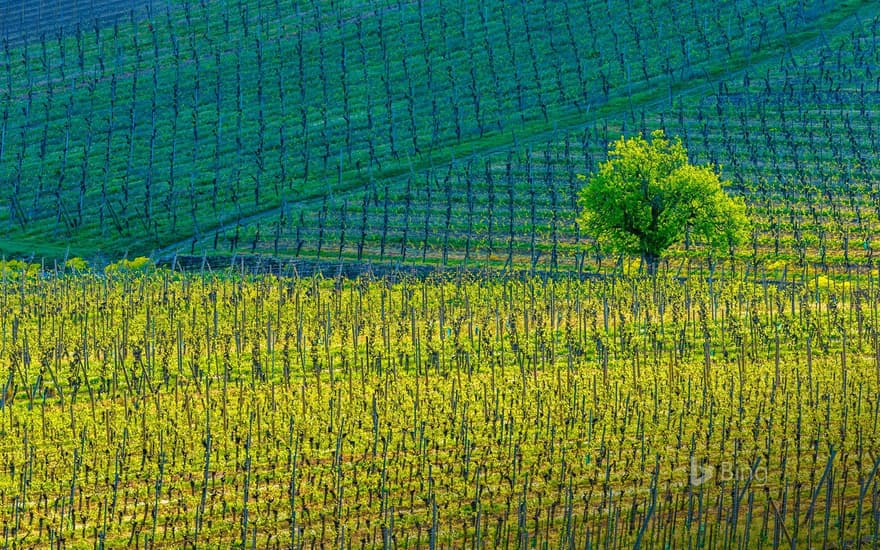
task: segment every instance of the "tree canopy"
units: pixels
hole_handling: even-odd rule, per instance
[[[742,199],[729,196],[717,170],[713,165],[694,165],[689,163],[686,151],[680,139],[668,140],[661,129],[652,133],[648,141],[642,135],[621,139],[611,144],[607,160],[599,165],[598,171],[590,177],[580,193],[581,214],[579,219],[582,229],[597,239],[599,243],[617,253],[641,255],[650,273],[655,273],[660,259],[670,247],[683,241],[688,236],[713,251],[726,251],[746,238],[749,223],[745,213],[745,205]]]

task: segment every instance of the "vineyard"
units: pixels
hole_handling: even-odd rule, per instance
[[[0,488],[5,540],[26,547],[131,547],[408,548],[845,547],[876,546],[880,527],[877,447],[880,297],[877,273],[840,283],[809,274],[781,286],[722,271],[715,280],[622,278],[597,281],[449,277],[352,280],[184,274],[164,270],[39,276],[7,270],[0,288],[0,355],[9,366],[2,396],[3,469]]]
[[[583,129],[552,132],[537,142],[487,154],[471,156],[446,165],[411,174],[395,183],[374,184],[359,192],[283,208],[273,216],[234,226],[201,241],[201,250],[225,252],[290,253],[303,257],[465,265],[525,266],[547,269],[599,269],[618,258],[604,258],[574,223],[579,185],[575,174],[591,173],[604,158],[607,144],[621,134],[663,128],[671,135],[681,136],[696,160],[723,165],[726,176],[747,200],[755,227],[750,244],[733,254],[754,264],[781,260],[824,268],[872,265],[880,216],[877,155],[878,139],[872,118],[880,93],[877,81],[877,24],[854,20],[842,24],[840,41],[798,51],[791,50],[764,72],[745,71],[734,81],[723,81],[706,89],[706,93],[680,96],[668,110],[636,109],[616,119],[598,121]]]
[[[110,26],[121,21],[148,16],[162,4],[155,0],[76,0],[63,2],[59,0],[1,0],[0,5],[0,35],[10,46],[18,46],[44,35],[54,37],[78,33],[77,27],[98,26]]]
[[[755,236],[759,256],[779,240],[783,251],[804,260],[835,261],[852,217],[860,218],[852,233],[853,255],[864,249],[856,235],[870,227],[867,204],[852,205],[846,193],[869,185],[874,169],[866,156],[855,170],[846,164],[852,151],[873,151],[874,131],[865,118],[876,98],[876,6],[818,2],[728,3],[708,11],[694,3],[456,2],[289,3],[282,0],[186,2],[150,3],[109,25],[83,23],[67,33],[43,33],[21,45],[6,39],[0,61],[0,153],[2,253],[63,258],[68,252],[89,258],[143,255],[269,253],[276,256],[406,263],[571,266],[586,260],[576,256],[590,240],[572,222],[576,208],[571,173],[589,170],[602,160],[607,143],[623,134],[660,127],[685,138],[695,159],[721,162],[762,219]],[[815,188],[835,182],[828,212],[803,212]],[[814,227],[831,216],[841,227],[819,233]]]
[[[880,7],[874,3],[801,0],[707,2],[536,0],[175,0],[3,1],[0,5],[0,517],[3,548],[321,548],[359,549],[880,548],[880,257],[880,125],[873,122],[880,100]],[[608,158],[609,142],[658,130],[680,138],[692,163],[719,165],[729,193],[745,202],[749,237],[721,250],[687,234],[649,273],[640,259],[611,252],[579,225],[581,188]]]

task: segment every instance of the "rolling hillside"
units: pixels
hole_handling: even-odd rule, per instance
[[[14,548],[580,549],[585,548],[877,548],[880,544],[880,264],[875,256],[880,244],[880,3],[801,0],[707,2],[664,0],[180,0],[0,0],[0,464],[0,508],[4,545]],[[642,181],[591,187],[587,204],[610,201],[598,216],[620,221],[650,264],[603,250],[577,223],[579,189],[605,158],[609,142],[658,129],[681,139],[693,162],[719,165],[738,204],[723,206],[717,180],[656,143],[648,151],[627,144],[624,171]],[[687,221],[717,247],[706,247],[690,234],[667,251],[676,223]],[[747,242],[740,240],[741,197],[753,224]]]
[[[291,256],[429,263],[484,262],[552,267],[600,260],[574,225],[576,173],[587,173],[602,159],[607,142],[623,134],[658,127],[683,136],[696,160],[719,162],[761,221],[753,243],[756,253],[778,246],[791,257],[820,258],[820,246],[843,250],[837,241],[870,231],[870,194],[859,192],[872,181],[874,131],[860,114],[870,109],[876,89],[876,8],[871,4],[811,2],[734,2],[717,7],[669,2],[390,2],[346,3],[232,2],[173,2],[149,15],[8,46],[2,54],[0,81],[0,227],[4,254],[96,256],[255,253]],[[822,212],[806,212],[804,204],[830,185]],[[818,229],[819,216],[837,219],[839,230]],[[852,170],[849,160],[855,150],[867,157]]]

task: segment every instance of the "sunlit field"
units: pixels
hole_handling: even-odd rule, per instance
[[[564,550],[880,548],[880,263],[880,125],[880,2],[791,0],[707,2],[528,0],[0,0],[0,544],[3,548]],[[666,135],[676,154],[620,145]]]
[[[783,282],[718,270],[713,279],[625,276],[593,280],[454,276],[392,280],[255,277],[229,273],[201,276],[158,270],[29,276],[6,271],[0,288],[1,362],[7,369],[0,418],[3,440],[0,500],[6,539],[21,547],[353,547],[439,548],[808,547],[844,548],[878,540],[877,428],[879,359],[877,273],[856,275],[842,282],[807,272]]]

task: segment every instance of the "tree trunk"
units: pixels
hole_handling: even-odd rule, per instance
[[[647,274],[652,278],[656,276],[660,261],[660,257],[658,255],[650,253],[644,253],[642,257],[644,262],[646,266]]]

